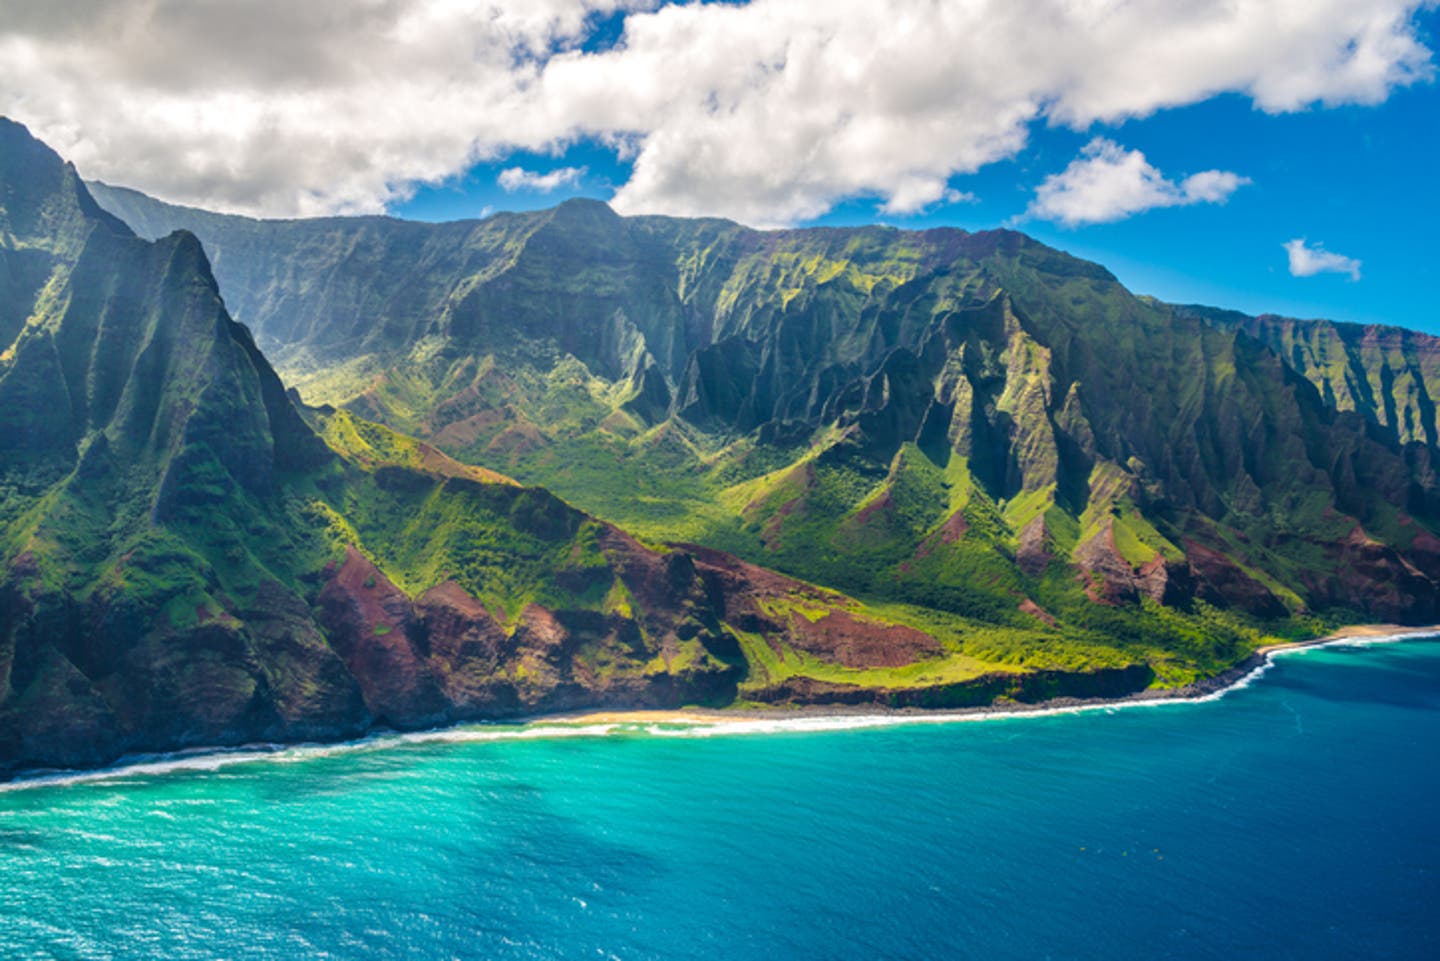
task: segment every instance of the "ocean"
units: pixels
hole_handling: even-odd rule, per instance
[[[0,788],[0,958],[521,959],[1437,959],[1440,948],[1440,640],[1319,648],[1284,655],[1247,685],[1212,700],[945,723],[873,723],[834,719],[705,727],[479,728],[375,739],[356,745],[167,759],[108,773]]]

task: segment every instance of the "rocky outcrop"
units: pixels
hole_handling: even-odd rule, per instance
[[[422,627],[411,600],[353,546],[347,549],[344,563],[328,580],[318,595],[318,620],[360,688],[368,710],[378,721],[399,727],[430,726],[445,721],[447,705],[415,642],[422,637]]]
[[[1317,590],[1328,592],[1332,604],[1359,611],[1368,619],[1383,622],[1405,619],[1434,620],[1440,613],[1433,581],[1403,555],[1391,547],[1371,537],[1358,525],[1338,546],[1333,548],[1335,578],[1325,584],[1317,586]]]
[[[1284,607],[1269,589],[1248,574],[1223,553],[1191,541],[1184,544],[1197,585],[1197,597],[1218,605],[1232,605],[1250,614],[1260,617],[1276,617],[1284,615]]]
[[[1126,697],[1146,689],[1154,679],[1154,672],[1143,664],[1124,668],[1069,672],[1050,671],[985,674],[967,681],[913,688],[876,688],[796,677],[758,691],[759,698],[769,703],[793,706],[860,706],[939,709],[971,708],[1003,703],[1038,704],[1059,699],[1113,699]]]

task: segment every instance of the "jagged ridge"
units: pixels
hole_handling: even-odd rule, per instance
[[[1343,411],[1356,411],[1403,443],[1440,444],[1440,428],[1437,424],[1435,398],[1440,395],[1440,338],[1399,327],[1342,323],[1326,320],[1302,320],[1268,314],[1257,316],[1194,305],[1173,307],[1178,315],[1199,317],[1222,328],[1241,330],[1273,349],[1284,361],[1318,388],[1325,404]]]
[[[101,764],[126,751],[353,735],[376,725],[411,726],[585,706],[853,699],[856,690],[879,702],[950,704],[1078,691],[1118,693],[1142,687],[1156,676],[1144,659],[1121,652],[1060,671],[986,660],[966,650],[965,624],[936,616],[918,626],[832,591],[801,583],[702,547],[654,548],[538,489],[451,459],[435,448],[338,409],[298,410],[244,327],[229,318],[197,238],[181,230],[149,243],[97,208],[71,168],[16,124],[0,120],[0,251],[10,322],[0,376],[0,777],[31,766]]]
[[[1427,374],[1380,371],[1363,350],[1340,375],[1300,362],[1257,325],[1220,322],[1129,295],[1104,268],[1074,259],[1015,233],[874,228],[757,232],[724,221],[618,217],[598,202],[574,201],[549,211],[429,227],[387,221],[246,222],[246,236],[267,236],[229,281],[223,269],[241,228],[229,219],[195,221],[222,257],[221,281],[255,306],[249,317],[310,394],[433,439],[452,454],[546,484],[592,511],[660,537],[688,537],[871,597],[940,609],[1029,634],[1011,652],[1051,636],[1162,636],[1162,646],[1185,648],[1170,620],[1147,603],[1204,619],[1209,606],[1290,628],[1353,619],[1431,620],[1436,610],[1436,482],[1425,427]],[[417,274],[428,323],[409,334],[348,347],[338,301],[325,290],[386,291],[394,276],[368,282],[357,268],[383,249]],[[423,252],[442,238],[485,237],[467,256],[488,258],[478,270],[453,258],[443,266]],[[196,215],[130,196],[131,202],[167,224]],[[300,289],[285,276],[299,262],[327,281]],[[393,329],[385,308],[366,320],[375,329]],[[302,331],[296,318],[332,318]],[[1400,426],[1391,436],[1365,422]],[[1391,384],[1365,394],[1362,381]]]

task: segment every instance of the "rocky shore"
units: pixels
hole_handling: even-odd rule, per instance
[[[768,731],[776,722],[799,728],[810,721],[820,728],[827,721],[849,721],[857,725],[920,722],[942,723],[994,716],[1033,715],[1179,701],[1196,701],[1218,696],[1261,671],[1276,654],[1307,648],[1366,641],[1385,642],[1440,636],[1440,625],[1414,626],[1383,624],[1350,626],[1319,638],[1264,646],[1236,666],[1213,677],[1176,688],[1140,691],[1114,697],[1057,697],[1033,703],[1009,701],[951,709],[930,709],[914,707],[885,708],[872,704],[824,704],[706,709],[610,708],[547,713],[496,720],[497,725],[564,729],[664,725],[690,726],[749,725]],[[314,740],[298,743],[271,743],[191,748],[171,753],[127,755],[110,764],[87,769],[32,769],[7,772],[5,779],[14,782],[100,774],[104,771],[178,763],[193,764],[208,757],[220,762],[239,757],[249,758],[308,744],[342,744],[398,732],[377,728],[360,733],[333,737],[317,734]],[[426,737],[426,732],[411,731],[408,736]],[[433,735],[444,737],[444,728],[436,728]]]
[[[1049,713],[1057,711],[1100,708],[1169,701],[1194,701],[1216,696],[1236,686],[1266,667],[1276,653],[1368,640],[1375,642],[1411,639],[1440,635],[1440,625],[1418,626],[1379,624],[1349,626],[1318,638],[1263,646],[1233,667],[1217,675],[1175,688],[1149,689],[1108,697],[1059,696],[1036,702],[1005,700],[989,704],[940,710],[909,706],[887,709],[874,704],[816,704],[800,706],[749,707],[714,710],[607,710],[538,715],[524,719],[526,723],[587,725],[650,724],[708,724],[834,717],[881,717],[932,718],[937,721],[976,716]]]

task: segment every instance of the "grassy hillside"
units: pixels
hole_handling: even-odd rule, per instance
[[[201,215],[126,193],[121,199],[155,223],[192,225],[217,256],[220,286],[281,359],[281,369],[310,401],[334,404],[428,440],[454,457],[548,487],[579,507],[658,542],[698,542],[855,595],[871,605],[901,605],[960,617],[1042,651],[1048,637],[1145,639],[1189,664],[1212,664],[1187,647],[1186,632],[1220,641],[1240,630],[1300,633],[1355,620],[1433,621],[1440,561],[1426,373],[1418,334],[1380,352],[1316,345],[1308,355],[1262,328],[1132,297],[1108,272],[1014,233],[864,228],[757,232],[726,221],[618,217],[601,204],[577,200],[548,211],[436,226],[380,221],[257,222]],[[386,306],[401,278],[413,296],[401,312]]]
[[[229,316],[199,241],[182,230],[150,243],[98,208],[72,169],[17,125],[0,120],[0,276],[7,286],[0,372],[0,775],[35,766],[101,764],[127,751],[353,735],[380,725],[404,727],[594,706],[867,704],[941,706],[1118,694],[1184,682],[1234,665],[1272,631],[1313,627],[1301,618],[1270,622],[1198,599],[1111,598],[1105,576],[1075,583],[1067,562],[1033,566],[1024,534],[1049,515],[1065,525],[1053,485],[999,499],[962,455],[869,426],[891,424],[887,397],[905,405],[916,369],[887,363],[880,403],[842,408],[813,436],[766,433],[636,409],[647,390],[682,398],[666,375],[598,377],[574,350],[653,358],[648,348],[591,330],[511,331],[510,354],[447,355],[443,342],[423,339],[344,407],[299,408],[248,332]],[[443,430],[493,408],[495,396],[515,405],[493,425],[519,439],[502,459],[571,479],[601,502],[679,505],[670,522],[627,507],[646,522],[640,538],[549,493],[446,453],[474,454],[481,429],[464,441]],[[1065,537],[1107,529],[1128,556],[1179,549],[1137,519],[1080,518]],[[754,555],[822,575],[827,586],[785,576],[706,546],[727,539]],[[652,280],[629,276],[629,260],[585,280],[620,271],[598,296],[626,299]],[[431,435],[420,440],[359,415],[363,408]],[[765,324],[740,287],[732,320]],[[633,460],[629,475],[608,473],[604,456]],[[704,544],[660,543],[665,534],[697,533]],[[430,380],[443,363],[474,378]],[[883,244],[866,257],[903,271]],[[614,218],[601,208],[580,208],[601,229]],[[712,412],[727,410],[697,373]],[[446,403],[476,411],[446,421]]]

